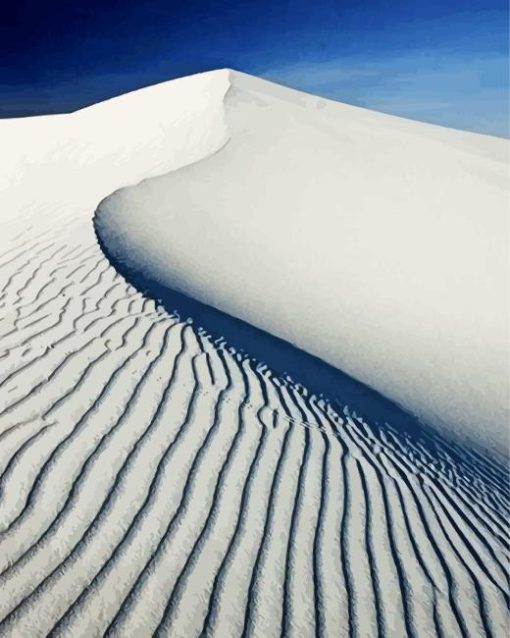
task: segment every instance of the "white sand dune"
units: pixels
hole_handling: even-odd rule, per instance
[[[448,433],[460,434],[497,453],[508,448],[509,367],[510,353],[508,297],[508,217],[509,188],[506,141],[403,120],[313,97],[238,73],[230,73],[231,87],[224,100],[229,143],[208,159],[115,194],[101,205],[96,221],[99,234],[111,256],[171,287],[291,342],[361,380]]]
[[[158,85],[69,115],[0,121],[1,229],[0,244],[0,636],[8,636],[258,636],[505,636],[508,616],[508,485],[503,468],[467,447],[384,423],[372,423],[349,408],[311,394],[170,314],[135,290],[106,260],[96,241],[91,220],[99,201],[117,189],[195,162],[221,149],[232,134],[224,99],[236,98],[229,71],[221,71]],[[464,145],[477,140],[492,154],[493,140],[447,133]],[[152,233],[146,252],[160,249]],[[132,240],[130,221],[126,224],[126,239]]]

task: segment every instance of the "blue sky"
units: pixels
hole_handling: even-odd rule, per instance
[[[6,5],[0,25],[0,116],[8,116],[67,111],[143,86],[192,73],[222,67],[232,67],[331,98],[411,118],[501,136],[510,136],[508,112],[508,9],[506,0],[452,0],[420,2],[397,0],[301,0],[244,2],[228,0],[214,2],[199,0],[149,0],[143,3],[130,0],[113,0],[109,2],[49,0],[45,2],[20,1]]]

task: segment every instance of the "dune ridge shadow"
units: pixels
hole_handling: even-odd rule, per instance
[[[404,408],[373,389],[320,359],[302,350],[297,346],[166,286],[138,269],[133,268],[119,255],[114,255],[102,240],[98,227],[98,207],[93,219],[94,229],[97,241],[107,260],[123,278],[145,296],[152,299],[169,314],[193,325],[201,335],[207,337],[216,345],[228,349],[258,365],[269,368],[276,377],[324,400],[339,414],[348,411],[370,424],[371,428],[381,431],[390,430],[413,441],[419,441],[433,456],[437,456],[437,449],[447,450],[448,455],[458,463],[472,465],[497,472],[503,484],[508,473],[498,459],[489,458],[486,452],[471,445],[448,439],[431,426],[424,422]]]

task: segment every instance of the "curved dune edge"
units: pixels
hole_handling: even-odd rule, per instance
[[[0,245],[0,636],[79,636],[281,636],[500,636],[506,632],[509,498],[505,469],[469,450],[389,423],[372,423],[341,403],[334,404],[274,375],[271,370],[217,342],[139,293],[112,268],[97,245],[91,221],[93,207],[108,191],[168,168],[173,161],[168,115],[181,81],[154,88],[135,96],[139,107],[127,108],[134,94],[111,102],[64,118],[0,122],[2,137],[10,143],[0,149],[1,174],[10,185],[0,195],[4,217]],[[226,142],[221,109],[217,114],[218,135],[211,147]],[[199,94],[224,74],[219,73],[194,86]],[[194,128],[211,130],[206,118],[198,117]],[[27,151],[34,161],[20,172]],[[157,94],[158,116],[150,102]]]
[[[228,143],[216,153],[182,169],[117,192],[102,202],[95,216],[96,231],[111,260],[134,273],[234,316],[300,347],[377,390],[449,436],[476,445],[506,460],[508,456],[508,309],[505,297],[507,278],[506,249],[508,238],[505,201],[508,191],[505,141],[404,120],[316,98],[231,71],[230,88],[224,99]]]

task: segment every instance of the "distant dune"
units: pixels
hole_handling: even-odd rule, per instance
[[[0,636],[210,636],[225,637],[320,636],[505,636],[508,624],[508,521],[510,510],[508,475],[493,448],[504,454],[503,381],[499,376],[504,349],[498,293],[501,243],[499,188],[502,149],[500,141],[404,121],[324,101],[225,70],[157,85],[68,115],[0,121],[0,557]],[[339,203],[352,189],[367,216],[381,203],[372,236],[365,237],[350,214],[351,234],[332,208],[333,233],[319,205],[315,209],[318,231],[304,211],[312,201],[325,205],[342,184]],[[391,194],[380,189],[410,148],[424,152],[397,178],[413,216],[420,201],[440,220],[432,227],[409,224],[381,202]],[[286,339],[355,375],[439,427],[428,427],[379,394],[299,350],[197,303],[203,301]],[[429,233],[431,274],[419,270],[419,243],[401,247],[391,235],[397,231]],[[419,281],[420,292],[435,303],[433,317],[418,304],[414,314],[409,280]],[[458,256],[459,274],[445,272],[441,290],[438,275],[449,251]],[[460,208],[451,200],[465,174],[472,174]],[[401,308],[395,328],[402,362],[396,363],[389,325]],[[396,282],[385,270],[405,257],[406,268]],[[464,305],[457,341],[451,334],[457,302]],[[400,292],[398,308],[383,298],[383,283],[389,296]],[[291,204],[298,206],[299,218],[289,225]],[[350,149],[343,164],[332,148]],[[332,161],[330,174],[324,171],[324,152]],[[435,361],[437,375],[426,376]],[[415,329],[415,350],[408,332]]]

